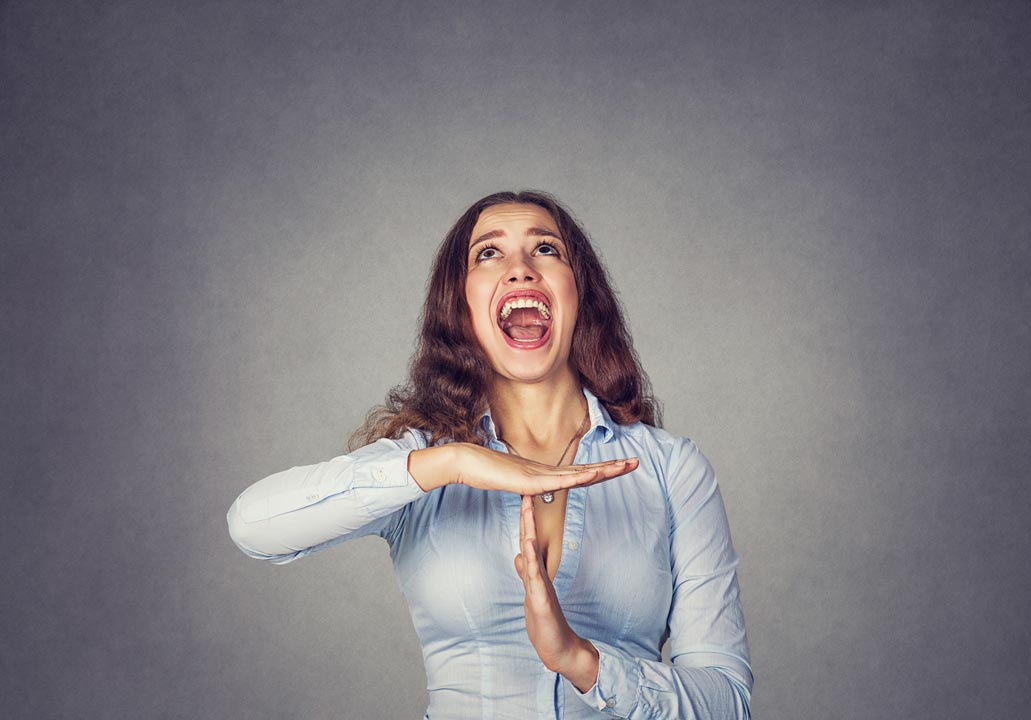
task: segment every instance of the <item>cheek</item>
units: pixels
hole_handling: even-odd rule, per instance
[[[570,274],[563,289],[562,298],[563,306],[571,310],[567,317],[574,323],[578,313],[579,300],[575,280],[571,273]]]
[[[490,294],[477,287],[476,283],[467,282],[466,291],[466,301],[468,306],[474,332],[481,341],[485,333],[490,331],[490,313],[489,309],[490,299]]]

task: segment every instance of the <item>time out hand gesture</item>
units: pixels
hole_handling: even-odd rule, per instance
[[[536,495],[546,492],[598,483],[633,471],[639,465],[636,458],[579,465],[552,466],[469,443],[452,443],[414,451],[409,455],[409,471],[420,487],[427,491],[451,483],[457,483],[480,489],[506,491],[522,495]]]
[[[568,679],[582,692],[589,690],[597,681],[599,657],[597,650],[589,641],[576,635],[566,620],[547,570],[537,539],[533,500],[532,496],[523,496],[520,517],[520,554],[515,557],[515,568],[523,582],[526,593],[524,607],[528,636],[544,665],[551,671],[560,673]]]

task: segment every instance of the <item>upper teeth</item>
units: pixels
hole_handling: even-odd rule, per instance
[[[502,308],[500,315],[500,319],[504,320],[508,317],[513,309],[535,307],[545,319],[550,319],[550,312],[546,305],[542,302],[533,298],[527,297],[523,297],[507,301]]]

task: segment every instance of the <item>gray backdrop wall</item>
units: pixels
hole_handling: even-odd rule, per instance
[[[698,3],[7,2],[0,4],[0,237],[2,241],[2,631],[0,712],[4,717],[418,718],[426,701],[420,652],[382,541],[367,538],[280,568],[245,558],[227,538],[224,513],[240,490],[271,472],[336,456],[367,410],[405,376],[430,257],[449,224],[475,198],[501,188],[546,188],[567,202],[592,234],[614,278],[671,431],[693,437],[717,467],[735,537],[755,671],[754,714],[762,718],[1015,718],[1027,705],[1031,406],[1031,211],[1031,6],[1026,2],[720,2]]]

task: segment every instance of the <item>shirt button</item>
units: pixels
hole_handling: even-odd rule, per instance
[[[577,541],[571,541],[567,543],[567,548],[571,550],[577,550],[579,546]]]
[[[611,708],[615,707],[616,703],[616,698],[614,697],[610,697],[606,702],[606,707]]]
[[[386,475],[382,468],[376,468],[373,474],[377,484],[381,484],[386,480]]]

